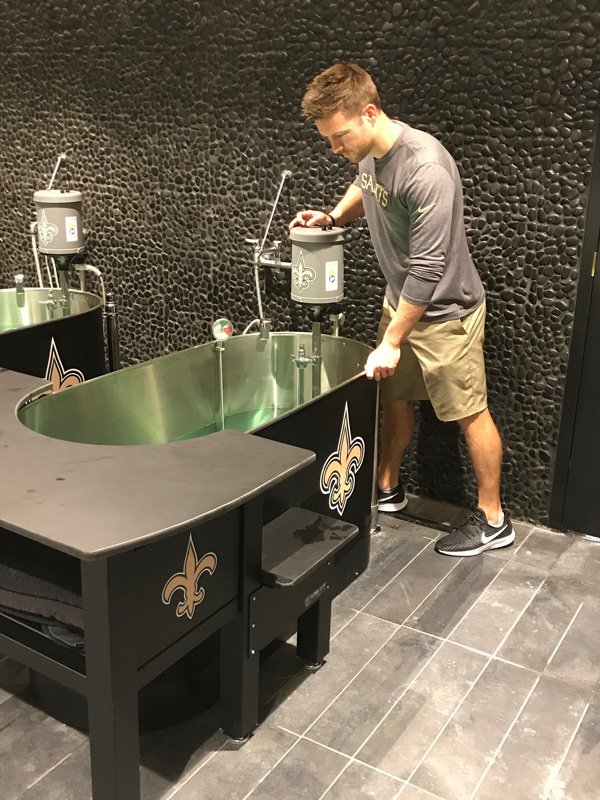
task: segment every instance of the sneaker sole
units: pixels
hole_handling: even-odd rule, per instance
[[[399,511],[405,508],[408,504],[408,498],[406,498],[402,501],[397,503],[383,501],[378,502],[378,511],[383,512],[394,512]]]
[[[509,546],[515,541],[515,532],[511,528],[511,533],[499,539],[495,539],[490,542],[472,550],[452,551],[438,548],[437,544],[433,547],[437,552],[445,555],[459,557],[476,555],[488,550],[501,548]]]

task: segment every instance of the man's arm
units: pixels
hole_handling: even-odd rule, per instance
[[[370,356],[365,367],[367,377],[377,379],[393,375],[401,356],[400,345],[426,310],[444,270],[446,254],[450,239],[454,184],[446,170],[438,164],[428,163],[416,170],[407,184],[406,201],[410,217],[410,267],[396,311],[380,344]]]
[[[366,377],[378,380],[393,375],[400,358],[400,344],[408,335],[426,310],[427,306],[414,305],[400,298],[398,306],[382,340],[380,344],[374,352],[370,354],[365,366]]]
[[[362,198],[362,190],[354,184],[351,184],[342,198],[332,211],[331,213],[335,219],[337,225],[343,225],[356,219],[364,214],[364,208]],[[314,210],[305,210],[298,213],[294,219],[290,222],[290,229],[297,226],[305,226],[310,227],[330,223],[329,214],[322,211]]]

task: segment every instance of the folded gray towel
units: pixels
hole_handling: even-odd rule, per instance
[[[34,541],[0,528],[0,605],[9,612],[52,625],[56,623],[79,630],[83,630],[83,620],[80,563],[75,557],[54,550]]]

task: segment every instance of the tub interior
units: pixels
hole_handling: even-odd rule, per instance
[[[26,288],[19,292],[14,288],[0,290],[0,334],[9,332],[84,313],[98,307],[102,302],[100,298],[90,293],[77,290],[70,290],[69,295],[70,303],[66,304],[61,290]]]
[[[221,429],[223,415],[225,427],[243,431],[252,431],[314,399],[312,388],[312,366],[304,369],[304,392],[299,396],[299,370],[292,358],[303,344],[308,355],[312,351],[312,342],[310,333],[271,333],[267,340],[261,340],[258,334],[235,336],[223,343],[222,357],[223,409],[221,405],[219,354],[214,342],[208,343],[118,371],[55,394],[42,397],[22,405],[17,414],[21,422],[34,431],[55,438],[91,444],[120,445],[155,444],[198,437]],[[327,393],[361,373],[371,348],[359,342],[344,338],[323,335],[320,395]]]

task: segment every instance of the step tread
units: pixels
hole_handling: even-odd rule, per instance
[[[263,528],[263,545],[262,576],[263,584],[275,588],[292,588],[318,568],[322,562],[333,555],[357,535],[359,529],[356,525],[302,508],[292,507]]]

